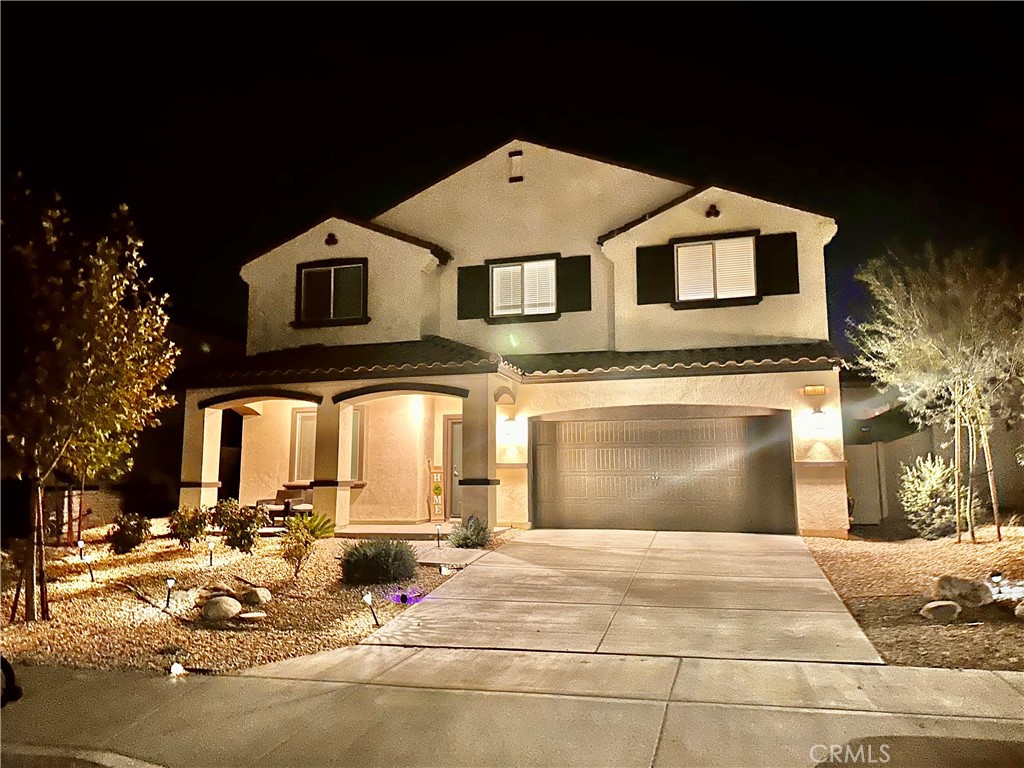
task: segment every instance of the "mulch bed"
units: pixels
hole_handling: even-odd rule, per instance
[[[1013,617],[1012,606],[1005,601],[978,609],[965,608],[957,621],[947,625],[932,622],[918,615],[921,607],[933,598],[930,591],[935,577],[946,574],[984,581],[994,569],[1001,571],[1012,580],[1024,579],[1024,527],[1003,526],[1004,542],[996,542],[994,526],[980,528],[978,545],[966,539],[958,545],[954,539],[886,541],[805,538],[808,547],[844,602],[887,663],[896,665],[1024,671],[1024,622]]]
[[[204,542],[188,553],[167,535],[166,520],[153,520],[155,537],[127,555],[115,555],[101,542],[107,528],[89,530],[85,536],[96,582],[90,581],[87,565],[79,560],[76,549],[47,547],[47,567],[51,621],[29,624],[9,622],[14,585],[5,581],[0,606],[0,647],[7,658],[20,663],[115,669],[150,669],[166,671],[175,660],[188,668],[213,672],[226,672],[357,643],[377,629],[361,596],[370,590],[381,625],[409,607],[401,602],[401,594],[425,595],[448,579],[437,568],[420,566],[411,583],[352,588],[343,584],[338,556],[349,539],[320,540],[298,578],[293,580],[290,566],[279,556],[280,544],[274,539],[261,539],[253,555],[240,554],[217,542],[212,569]],[[194,606],[201,587],[216,580],[242,589],[249,582],[270,588],[274,600],[259,608],[267,617],[252,625],[233,622],[220,628],[204,624]],[[149,604],[118,582],[129,584],[162,607],[166,601],[168,576],[176,578],[168,613]]]

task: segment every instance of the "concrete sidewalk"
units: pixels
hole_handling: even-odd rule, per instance
[[[86,762],[26,755],[21,745],[47,746],[83,754],[121,755],[163,766],[747,766],[814,766],[828,748],[850,744],[887,750],[890,766],[1010,765],[1024,763],[1024,674],[851,665],[428,648],[422,649],[356,646],[223,677],[191,677],[180,681],[138,674],[35,668],[18,670],[27,696],[2,714],[3,764],[7,766],[130,765],[116,760]]]

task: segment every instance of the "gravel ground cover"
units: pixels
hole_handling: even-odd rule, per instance
[[[1009,670],[1024,670],[1024,621],[1014,618],[1009,600],[978,609],[965,608],[958,621],[946,625],[931,622],[917,613],[931,598],[932,583],[937,576],[947,574],[985,581],[992,571],[1000,571],[1012,582],[1024,581],[1024,527],[1003,526],[1004,542],[996,542],[994,526],[983,526],[979,531],[979,544],[973,544],[967,539],[958,545],[953,538],[931,541],[916,539],[901,541],[846,540],[813,538],[805,539],[809,549],[849,609],[887,663],[896,665]]]
[[[209,566],[209,551],[204,541],[197,544],[193,552],[185,552],[168,533],[166,519],[153,520],[153,537],[132,553],[115,556],[102,541],[107,527],[85,532],[85,554],[90,556],[95,582],[74,548],[47,547],[47,566],[51,621],[29,624],[9,622],[14,584],[3,582],[0,643],[4,656],[19,663],[64,665],[74,667],[155,669],[166,671],[175,660],[196,671],[225,672],[357,643],[376,629],[362,595],[370,590],[381,625],[406,609],[400,594],[411,595],[414,601],[448,579],[437,568],[421,566],[411,583],[348,588],[341,581],[340,553],[351,540],[329,539],[317,542],[315,551],[295,581],[290,568],[281,558],[277,539],[262,539],[251,556],[226,548],[215,536],[214,567]],[[253,584],[271,589],[273,601],[259,608],[267,617],[253,624],[232,622],[221,627],[205,624],[194,606],[201,586],[218,581],[240,589]],[[168,576],[175,579],[168,612],[148,604],[122,584],[129,584],[162,607],[166,604]]]

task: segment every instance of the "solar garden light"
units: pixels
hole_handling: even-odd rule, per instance
[[[185,672],[183,665],[176,661],[170,666],[169,672],[170,676],[175,678],[183,676]]]
[[[362,600],[366,603],[370,610],[374,620],[375,626],[380,627],[379,621],[376,614],[372,604],[372,595],[369,591],[363,594]]]
[[[996,589],[996,595],[1000,594],[1001,590],[1001,583],[1003,580],[1003,574],[999,570],[995,571],[990,574],[990,578]]]
[[[171,577],[166,578],[167,592],[166,603],[165,607],[169,609],[170,605],[171,595],[171,591],[174,586],[176,582],[175,578]]]
[[[95,580],[93,570],[91,564],[91,557],[84,560],[87,565],[90,577],[90,581],[94,582]]]
[[[437,548],[440,548],[441,530],[442,527],[440,523],[438,523],[435,525],[437,544]]]
[[[211,541],[208,543],[209,555],[209,564],[211,568],[213,564],[213,552],[214,554],[215,543]]]
[[[84,540],[77,540],[77,546],[80,558],[80,560],[84,560],[84,548],[85,544]]]
[[[450,575],[452,571],[447,565],[439,565],[439,571],[440,575],[445,576]]]

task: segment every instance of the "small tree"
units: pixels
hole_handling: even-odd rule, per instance
[[[41,585],[43,617],[47,618],[44,569],[42,484],[67,457],[77,466],[98,467],[132,449],[142,428],[156,423],[155,415],[174,403],[162,386],[174,367],[177,351],[167,337],[166,296],[156,295],[144,275],[141,247],[124,205],[113,214],[107,234],[93,239],[75,232],[59,198],[38,202],[18,176],[6,191],[3,215],[3,392],[2,427],[21,474],[30,481],[33,506],[30,528],[34,546],[23,573],[26,595],[25,619],[29,622],[37,617],[36,584]]]
[[[978,448],[984,456],[997,533],[1001,539],[998,492],[995,484],[991,446],[988,438],[994,415],[1007,416],[1019,400],[1019,390],[1024,362],[1024,279],[1006,264],[987,266],[979,250],[959,251],[943,260],[928,246],[921,257],[896,256],[870,261],[857,275],[872,296],[873,317],[851,330],[849,335],[860,351],[856,362],[876,379],[882,389],[894,389],[912,419],[922,426],[939,425],[953,433],[956,531],[960,540],[961,518],[966,515],[967,528],[975,541],[973,505],[965,508],[960,500],[973,497]],[[966,469],[963,465],[965,432],[967,439]],[[966,475],[966,493],[960,492]]]

